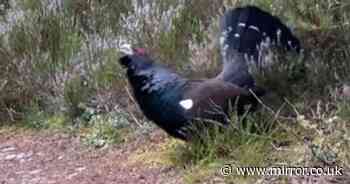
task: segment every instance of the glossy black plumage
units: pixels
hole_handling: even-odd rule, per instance
[[[134,50],[134,54],[127,55],[120,58],[120,62],[127,70],[127,77],[132,87],[135,98],[142,111],[147,118],[155,123],[170,135],[181,139],[188,140],[191,136],[188,130],[192,125],[193,121],[197,119],[205,119],[217,121],[225,125],[228,123],[228,107],[230,103],[235,102],[238,96],[237,110],[238,114],[244,113],[246,105],[252,105],[253,109],[257,107],[257,100],[247,89],[251,90],[259,97],[264,95],[265,91],[255,85],[255,81],[249,71],[249,66],[246,59],[246,55],[252,55],[256,57],[259,44],[268,37],[274,42],[281,37],[281,46],[287,49],[294,49],[298,51],[300,47],[299,41],[283,23],[277,18],[263,11],[256,7],[249,6],[242,8],[237,8],[229,11],[222,17],[221,24],[221,34],[220,43],[223,65],[223,70],[218,76],[212,79],[202,80],[190,80],[182,77],[165,67],[154,63],[151,58],[147,56],[143,50]]]
[[[215,79],[201,80],[189,80],[182,77],[163,66],[156,64],[147,56],[134,54],[125,56],[120,59],[120,63],[127,68],[127,76],[131,85],[137,102],[146,117],[154,122],[172,136],[187,140],[190,136],[187,129],[191,128],[193,120],[198,119],[203,119],[214,120],[226,125],[228,122],[228,106],[230,101],[234,101],[236,97],[240,96],[239,104],[240,108],[247,104],[255,103],[256,99],[246,90],[230,83]],[[191,100],[194,103],[188,108],[181,106],[181,101]],[[261,93],[259,90],[257,93]]]

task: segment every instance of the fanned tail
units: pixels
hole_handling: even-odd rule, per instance
[[[258,64],[259,50],[260,44],[267,40],[268,40],[273,44],[287,50],[294,50],[298,52],[300,51],[300,42],[292,33],[290,29],[280,21],[280,19],[254,6],[247,6],[230,10],[225,13],[221,20],[220,48],[223,62],[223,69],[217,78],[233,83],[242,87],[246,87],[251,88],[255,86],[255,82],[249,71],[248,60],[254,60],[254,64]]]

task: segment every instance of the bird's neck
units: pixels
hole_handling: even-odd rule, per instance
[[[174,73],[152,73],[154,74],[136,76],[132,76],[130,77],[130,81],[136,93],[149,95],[153,93],[162,93],[165,91],[170,92],[168,91],[178,86],[181,86],[185,84],[187,80],[180,77]]]

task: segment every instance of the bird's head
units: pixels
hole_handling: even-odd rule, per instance
[[[147,89],[152,90],[157,89],[163,87],[165,83],[172,83],[178,81],[182,78],[175,73],[175,72],[160,64],[158,64],[146,53],[145,49],[141,48],[132,48],[130,53],[124,56],[119,59],[119,63],[127,70],[127,76],[132,86],[145,90]]]
[[[136,70],[140,70],[152,64],[152,61],[148,56],[145,48],[134,48],[129,44],[125,44],[120,47],[120,52],[124,54],[119,60],[119,63],[123,66],[129,69]]]
[[[122,57],[119,59],[119,63],[124,67],[128,69],[128,71],[139,72],[145,70],[146,70],[153,65],[153,61],[149,57],[145,55],[134,54],[132,55],[126,55]]]
[[[145,48],[134,48],[129,44],[124,44],[120,46],[120,52],[125,55],[138,55],[142,56],[143,55],[147,55],[146,50]]]
[[[127,69],[127,74],[129,77],[134,76],[146,76],[151,72],[153,64],[153,61],[146,52],[146,49],[142,48],[133,48],[128,44],[124,44],[120,49],[121,52],[125,54],[119,59],[119,63],[125,68]]]

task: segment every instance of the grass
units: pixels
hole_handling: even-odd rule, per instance
[[[174,162],[181,166],[186,168],[187,172],[185,176],[188,183],[200,183],[210,181],[214,178],[216,178],[221,168],[226,164],[232,164],[236,167],[266,167],[276,162],[282,156],[278,155],[271,157],[275,152],[274,144],[282,144],[286,143],[290,144],[290,142],[297,143],[297,140],[282,127],[277,125],[277,121],[272,121],[271,117],[261,114],[254,117],[247,117],[246,128],[242,128],[236,120],[231,125],[223,130],[219,128],[215,127],[202,134],[200,138],[193,141],[187,144],[178,146],[175,153]],[[257,177],[250,178],[241,176],[234,175],[223,179],[226,181],[242,182],[244,180],[253,181],[257,179]],[[275,125],[269,124],[273,122]]]
[[[254,4],[279,17],[290,26],[302,42],[304,52],[300,55],[273,50],[272,60],[274,64],[262,73],[256,73],[257,83],[271,92],[262,101],[264,105],[260,113],[248,117],[248,125],[258,129],[254,132],[241,129],[233,115],[232,126],[225,131],[215,128],[209,130],[203,134],[201,139],[188,144],[172,143],[163,151],[156,152],[141,158],[157,157],[159,163],[170,163],[176,167],[184,168],[184,178],[187,183],[200,183],[219,180],[228,183],[253,183],[263,179],[258,177],[223,177],[217,172],[225,163],[231,163],[237,166],[273,166],[283,163],[293,166],[312,166],[326,164],[334,164],[349,168],[350,135],[349,131],[350,111],[349,100],[341,94],[343,84],[349,82],[350,37],[348,33],[350,29],[350,3],[334,0],[325,1],[279,0],[243,0],[193,1],[184,4],[180,1],[154,1],[149,9],[133,0],[113,1],[65,1],[55,9],[49,8],[52,4],[48,0],[34,1],[30,0],[20,1],[12,0],[18,4],[6,5],[6,9],[1,9],[0,25],[12,25],[8,30],[0,33],[0,71],[0,122],[7,122],[5,126],[21,122],[26,127],[34,129],[65,129],[80,132],[85,143],[94,147],[102,147],[123,142],[129,133],[138,136],[138,132],[149,132],[148,128],[142,127],[143,117],[132,102],[129,94],[125,93],[125,79],[121,68],[117,62],[119,55],[118,46],[126,40],[137,46],[146,47],[155,58],[181,73],[192,78],[209,77],[216,74],[220,66],[220,58],[217,43],[218,22],[223,11],[223,5],[229,8],[241,5]],[[19,16],[14,22],[10,22],[13,9]],[[288,183],[288,178],[278,178],[280,182]]]
[[[67,127],[67,121],[65,116],[61,115],[57,115],[51,116],[42,111],[31,111],[30,113],[29,111],[24,122],[25,127],[33,129],[62,129]]]

